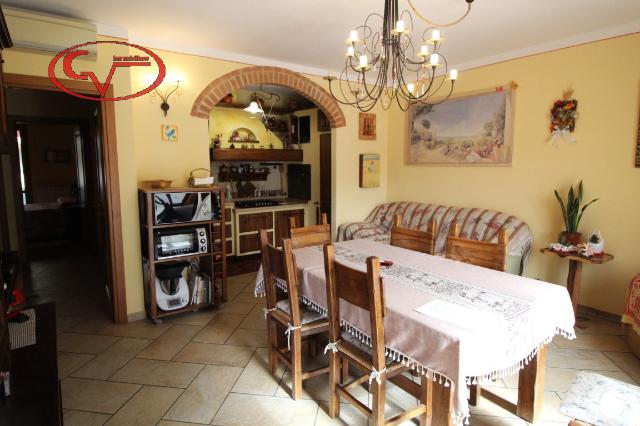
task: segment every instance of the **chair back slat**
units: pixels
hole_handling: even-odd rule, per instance
[[[289,300],[291,321],[292,325],[299,326],[301,322],[299,303],[298,298],[297,279],[295,271],[295,260],[293,255],[291,239],[282,239],[282,249],[278,249],[270,244],[266,230],[262,229],[259,233],[261,245],[263,273],[265,282],[265,288],[267,300],[267,309],[274,309],[278,299],[278,294],[275,281],[276,278],[286,283],[287,292],[286,296]]]
[[[367,258],[367,271],[365,272],[354,269],[335,261],[335,247],[331,244],[325,244],[324,248],[327,300],[329,324],[329,333],[331,341],[337,341],[340,337],[340,299],[369,312],[370,318],[370,330],[372,342],[372,361],[375,368],[379,370],[385,366],[384,322],[385,309],[383,280],[380,275],[380,261],[374,256]]]
[[[450,233],[447,240],[446,257],[455,260],[483,267],[500,271],[506,271],[508,236],[506,229],[500,230],[497,243],[460,238],[460,224],[453,224],[450,229]]]
[[[321,223],[317,225],[313,225],[305,227],[296,227],[296,218],[292,216],[289,219],[290,228],[289,230],[293,249],[317,245],[321,245],[326,243],[331,242],[331,230],[330,226],[327,222],[327,216],[325,212],[321,216]]]
[[[408,228],[402,226],[402,215],[395,215],[393,225],[391,229],[391,233],[390,242],[392,246],[400,247],[411,250],[433,255],[435,252],[435,247],[437,232],[437,225],[435,220],[431,219],[428,223],[427,230],[425,231],[416,230]]]

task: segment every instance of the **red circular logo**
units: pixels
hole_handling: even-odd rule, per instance
[[[51,81],[64,92],[82,99],[104,101],[121,101],[141,96],[153,90],[161,84],[166,74],[166,68],[160,57],[149,49],[135,44],[117,41],[95,41],[80,44],[67,48],[56,55],[49,64],[48,74]],[[81,49],[87,45],[107,43],[132,47],[143,52],[144,56],[138,55],[114,56],[111,67],[105,81],[99,81],[94,73],[90,71],[83,71],[76,73],[73,68],[73,60],[79,56],[89,55],[89,50]],[[158,75],[151,85],[135,93],[124,96],[114,97],[106,97],[107,91],[111,83],[112,78],[119,68],[144,66],[151,67],[152,61],[156,63],[158,68]],[[76,92],[64,86],[63,82],[54,74],[57,63],[62,60],[62,66],[65,76],[72,80],[91,81],[99,93],[98,97],[91,96]]]

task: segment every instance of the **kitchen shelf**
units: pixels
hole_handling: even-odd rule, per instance
[[[246,172],[241,172],[243,173],[235,172],[236,173],[228,172],[225,173],[221,172],[218,175],[218,182],[227,182],[250,181],[266,181],[269,174],[269,172],[252,172],[254,173]]]
[[[303,151],[300,149],[285,150],[281,149],[252,149],[210,148],[210,160],[213,161],[295,161],[303,161]]]

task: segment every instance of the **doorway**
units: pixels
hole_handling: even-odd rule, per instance
[[[59,91],[48,78],[10,74],[5,77],[7,99],[8,133],[13,150],[13,179],[16,184],[17,225],[18,245],[23,273],[22,286],[28,295],[36,296],[35,303],[53,300],[57,302],[58,316],[81,318],[89,316],[106,321],[127,322],[124,273],[115,128],[115,110],[113,102],[97,102],[75,98]],[[69,82],[77,93],[96,95],[97,91],[91,83]],[[106,94],[114,93],[111,85]]]
[[[320,213],[325,213],[331,222],[331,199],[332,195],[331,180],[331,133],[322,133],[320,136],[320,153],[319,157],[320,169]]]

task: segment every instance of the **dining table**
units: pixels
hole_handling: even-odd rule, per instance
[[[336,261],[360,270],[366,270],[366,258],[374,256],[390,265],[381,268],[386,312],[384,323],[385,345],[389,360],[403,363],[417,373],[431,378],[431,425],[464,424],[469,418],[469,389],[479,389],[479,394],[527,421],[534,422],[542,411],[546,346],[557,334],[573,340],[575,321],[570,297],[565,287],[537,280],[409,250],[365,239],[336,242]],[[326,284],[322,246],[312,246],[293,250],[300,301],[310,308],[326,315]],[[365,344],[371,345],[368,312],[342,301],[340,315],[344,329]],[[509,401],[484,389],[478,385],[519,373],[518,401]],[[256,279],[255,296],[264,295],[264,281],[261,268]],[[286,291],[286,286],[276,281],[276,285]]]

